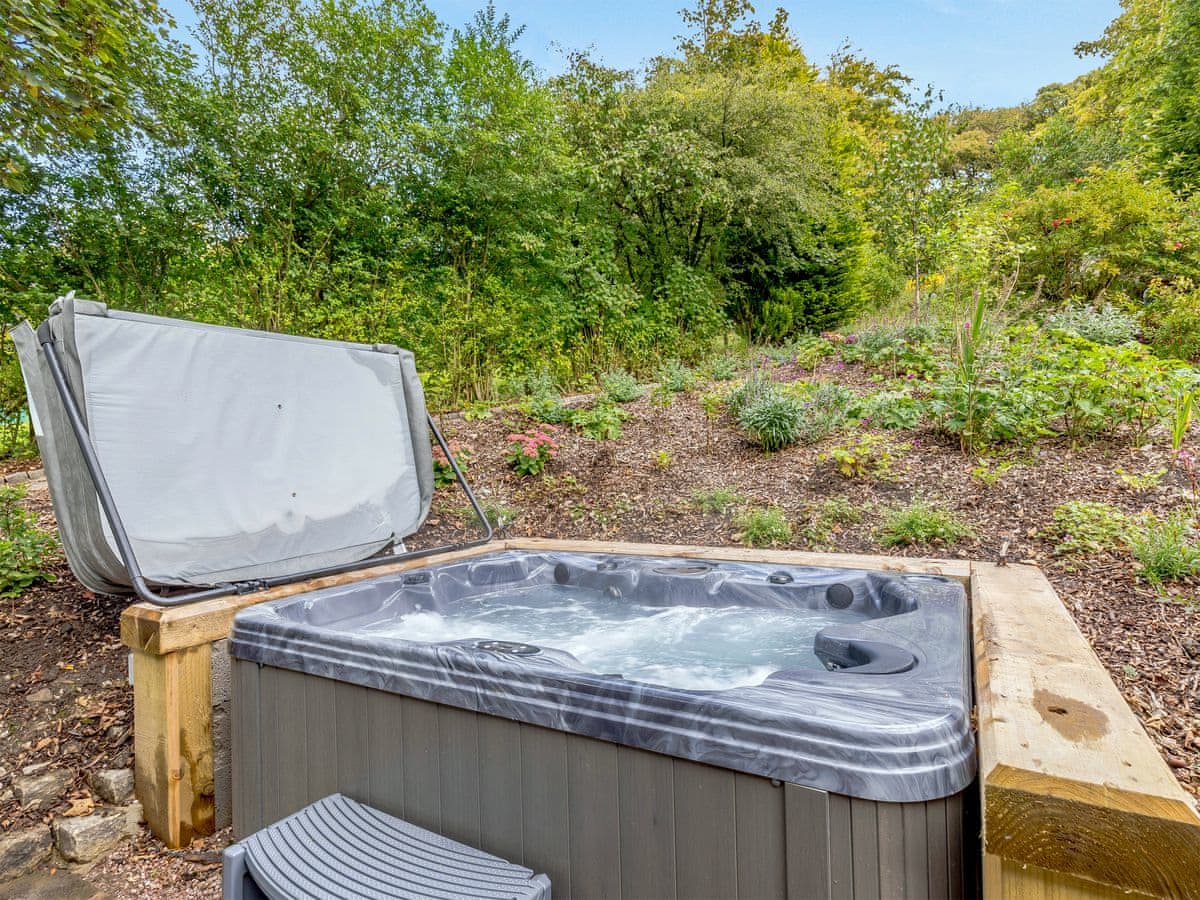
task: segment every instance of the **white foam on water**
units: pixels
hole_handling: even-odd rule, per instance
[[[772,672],[790,668],[824,668],[812,650],[815,633],[829,625],[863,621],[865,615],[851,611],[733,607],[652,606],[573,586],[542,585],[454,601],[441,612],[419,610],[394,619],[371,631],[376,635],[433,643],[474,639],[514,641],[568,652],[593,673],[618,674],[631,680],[694,690],[717,690],[761,684]]]

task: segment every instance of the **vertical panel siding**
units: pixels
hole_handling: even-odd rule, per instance
[[[972,892],[979,838],[962,824],[970,805],[962,796],[928,803],[892,804],[859,800],[502,719],[236,660],[234,666],[234,818],[239,837],[337,789],[390,813],[550,875],[556,900],[579,898],[681,900],[698,896],[750,900],[787,897],[796,900],[956,897]]]

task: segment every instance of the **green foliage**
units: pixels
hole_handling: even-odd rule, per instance
[[[724,515],[744,501],[743,496],[731,488],[718,487],[707,490],[696,489],[691,496],[691,504],[702,512],[708,514],[719,514]]]
[[[600,380],[605,397],[613,403],[627,403],[639,399],[642,395],[644,390],[635,377],[624,370],[616,369],[600,374]]]
[[[1200,545],[1193,518],[1187,510],[1176,510],[1164,519],[1151,517],[1129,531],[1127,538],[1130,549],[1139,566],[1138,576],[1160,588],[1164,581],[1181,579],[1196,574],[1200,569]]]
[[[937,506],[926,500],[917,499],[906,506],[893,509],[886,514],[877,535],[877,540],[884,547],[939,543],[943,545],[949,545],[972,535],[972,530],[961,518],[951,511]]]
[[[730,392],[727,399],[727,405],[730,413],[734,418],[739,419],[743,411],[760,400],[779,396],[780,388],[770,377],[760,371],[754,371]]]
[[[1010,462],[1004,462],[994,465],[986,459],[971,469],[971,475],[986,487],[991,488],[998,484],[1002,478],[1014,465]]]
[[[659,385],[664,389],[673,393],[680,393],[689,390],[696,381],[696,373],[692,369],[684,365],[678,359],[669,359],[657,370],[656,377]]]
[[[1146,338],[1158,355],[1193,362],[1200,362],[1200,290],[1192,278],[1181,278],[1169,284],[1160,279],[1154,279],[1147,290],[1148,305],[1146,311]]]
[[[528,476],[542,473],[550,460],[558,455],[559,447],[551,427],[534,429],[521,433],[510,434],[507,438],[508,444],[505,454],[505,458],[510,466],[520,475]]]
[[[1046,318],[1046,326],[1069,332],[1094,343],[1111,346],[1118,346],[1134,342],[1140,333],[1141,325],[1138,316],[1116,308],[1111,303],[1096,307],[1070,305]]]
[[[20,595],[25,589],[39,582],[53,581],[55,577],[47,570],[57,548],[57,543],[52,535],[38,528],[34,516],[20,505],[25,493],[24,487],[0,486],[0,597],[14,597]]]
[[[515,508],[493,500],[484,500],[479,503],[486,519],[491,523],[492,527],[499,531],[503,531],[513,524],[520,515],[520,511]],[[468,505],[462,509],[461,516],[470,520],[476,519],[473,508]]]
[[[805,418],[804,408],[799,401],[791,397],[777,393],[761,396],[740,410],[738,418],[739,423],[753,441],[760,445],[767,452],[777,451],[793,444],[799,439]]]
[[[904,375],[925,376],[936,370],[936,360],[935,335],[930,329],[922,327],[893,328],[884,326],[866,329],[854,335],[853,339],[841,345],[842,358],[849,363],[859,363],[888,372],[893,377]]]
[[[1127,516],[1111,504],[1089,501],[1068,501],[1054,509],[1051,534],[1057,541],[1054,552],[1062,555],[1071,554],[1090,554],[1116,548],[1124,544],[1130,532],[1131,523]]]
[[[450,460],[440,446],[435,445],[432,454],[433,473],[435,488],[442,488],[454,484],[457,480]],[[456,441],[449,441],[448,445],[454,462],[464,474],[469,467],[474,451],[469,447],[462,445]]]
[[[891,478],[897,451],[903,448],[892,444],[889,440],[880,435],[866,434],[845,445],[832,447],[820,455],[820,459],[833,462],[838,472],[845,478],[858,479],[876,478],[883,480]]]
[[[863,520],[862,507],[845,497],[830,497],[823,501],[817,508],[818,515],[825,520],[837,524],[860,524]]]
[[[1135,492],[1142,492],[1154,489],[1158,486],[1167,473],[1167,469],[1162,469],[1141,473],[1130,472],[1118,466],[1114,471],[1121,483],[1126,487]]]
[[[925,411],[925,404],[906,390],[879,391],[858,399],[854,406],[854,415],[867,425],[887,429],[913,429],[920,423]]]
[[[629,415],[613,402],[600,402],[591,407],[574,410],[570,415],[570,422],[587,437],[594,440],[616,440],[621,436],[621,423]]]
[[[709,377],[715,381],[730,381],[736,378],[744,363],[736,356],[725,354],[716,356],[709,360],[706,371]]]
[[[785,544],[792,539],[793,529],[783,510],[775,506],[760,508],[754,506],[743,511],[736,520],[736,526],[739,530],[738,540],[752,547],[769,547]]]

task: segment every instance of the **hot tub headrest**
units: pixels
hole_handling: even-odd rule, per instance
[[[434,486],[423,392],[411,353],[396,347],[317,340],[113,311],[103,304],[66,297],[55,302],[38,333],[53,338],[70,392],[78,405],[141,568],[149,581],[163,585],[204,585],[290,575],[365,558],[419,529],[427,514]],[[30,401],[30,411],[68,559],[75,574],[88,588],[107,593],[126,593],[131,585],[38,339],[27,322],[13,331]]]

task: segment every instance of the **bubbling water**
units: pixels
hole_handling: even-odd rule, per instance
[[[456,600],[439,612],[418,609],[372,630],[377,635],[430,643],[482,639],[519,642],[569,652],[590,672],[621,675],[630,680],[693,690],[717,690],[761,684],[772,672],[790,668],[824,668],[812,650],[815,634],[828,625],[861,622],[866,615],[853,611],[703,606],[653,606],[574,586],[540,585]]]

